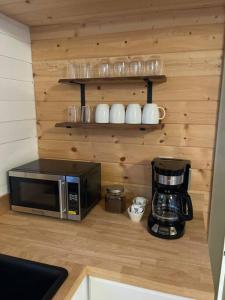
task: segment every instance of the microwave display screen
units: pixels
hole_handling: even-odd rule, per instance
[[[28,179],[20,178],[14,178],[13,183],[13,188],[17,192],[13,194],[18,196],[13,200],[13,205],[23,206],[54,211],[59,211],[59,189],[57,181]]]

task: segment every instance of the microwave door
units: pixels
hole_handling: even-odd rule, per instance
[[[60,218],[66,218],[66,212],[65,189],[65,176],[61,176],[45,174],[28,173],[15,171],[10,171],[9,173],[11,206],[13,210],[27,212],[35,214],[46,215],[55,217]]]

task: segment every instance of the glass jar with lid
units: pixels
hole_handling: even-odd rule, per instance
[[[124,187],[121,185],[111,185],[113,186],[108,186],[106,189],[105,204],[105,210],[113,213],[122,213],[125,209],[126,204],[125,203]]]

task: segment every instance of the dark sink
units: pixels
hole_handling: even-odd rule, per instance
[[[67,270],[63,268],[40,263],[35,262],[14,257],[0,254],[0,299],[9,300],[13,299],[24,300],[44,300],[51,299],[68,276]]]

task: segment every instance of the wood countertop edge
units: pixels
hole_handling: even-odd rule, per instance
[[[146,279],[134,275],[130,275],[122,273],[114,272],[108,270],[104,270],[96,267],[87,267],[87,274],[91,276],[114,281],[135,286],[138,287],[165,293],[176,295],[182,297],[188,297],[194,299],[201,300],[214,300],[214,293],[205,292],[188,288],[180,288],[176,285],[171,285],[163,283],[156,281]],[[194,295],[198,295],[198,298],[192,298]]]
[[[64,299],[65,300],[71,300],[72,296],[76,293],[83,279],[87,276],[91,276],[107,280],[109,280],[138,287],[156,291],[163,293],[171,294],[182,297],[187,297],[192,299],[201,300],[214,300],[214,293],[206,292],[198,290],[187,288],[180,287],[172,285],[165,284],[158,281],[147,280],[140,277],[121,273],[101,268],[90,266],[84,266],[76,264],[73,264],[73,269],[70,273],[68,278],[59,290],[53,299],[58,300]],[[198,295],[198,297],[193,298],[193,295]]]
[[[0,215],[6,213],[9,209],[10,211],[9,200],[9,194],[4,194],[6,195],[0,196]]]

